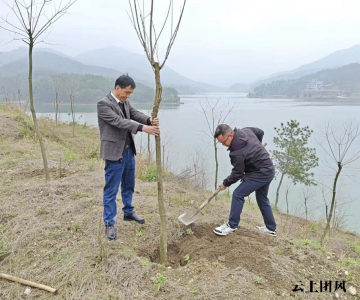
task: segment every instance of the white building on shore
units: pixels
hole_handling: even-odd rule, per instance
[[[312,79],[311,81],[307,83],[307,90],[323,90],[324,84],[324,82],[323,81],[319,81],[316,79]]]

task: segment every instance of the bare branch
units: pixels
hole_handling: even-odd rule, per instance
[[[165,20],[161,29],[158,37],[156,38],[154,46],[154,50],[156,49],[158,41],[160,38],[163,31],[163,29],[164,29],[168,19],[170,11],[170,7],[171,8],[173,4],[173,0],[170,0],[169,5],[169,6]]]
[[[187,0],[184,0],[184,2],[177,25],[173,34],[170,39],[166,53],[165,58],[163,62],[160,66],[160,69],[162,69],[165,64],[167,59],[168,59],[171,49],[174,43],[178,32],[180,27],[180,25],[183,15],[186,3]]]

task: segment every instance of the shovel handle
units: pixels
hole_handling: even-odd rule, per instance
[[[208,204],[209,204],[212,199],[217,196],[217,195],[221,190],[222,189],[218,188],[209,199],[208,199],[203,203],[201,205],[198,210],[200,210],[206,206]]]
[[[197,211],[199,211],[205,207],[205,206],[209,204],[212,199],[217,196],[217,194],[221,191],[220,186],[213,194],[211,197],[201,204],[201,205],[198,209]],[[267,143],[265,143],[264,142],[263,147],[266,147],[267,145]]]

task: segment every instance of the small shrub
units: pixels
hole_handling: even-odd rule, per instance
[[[7,246],[3,243],[5,242],[0,241],[0,256],[6,254],[7,252]]]
[[[152,163],[151,163],[143,169],[139,171],[138,177],[143,181],[151,182],[155,182],[157,179],[157,172],[156,165]]]
[[[47,214],[48,213],[45,208],[46,207],[38,207],[36,210],[36,214],[38,215]]]
[[[185,262],[188,263],[190,262],[190,258],[189,254],[186,254],[184,257]]]
[[[258,285],[262,284],[262,278],[260,277],[255,277],[254,279],[254,283]]]
[[[225,267],[219,262],[215,262],[213,263],[214,267],[215,267],[219,269],[223,269]]]
[[[142,237],[144,234],[140,231],[142,230],[137,230],[136,228],[135,233],[137,237]]]
[[[360,266],[360,260],[355,259],[351,258],[346,258],[341,261],[341,262],[343,266]]]
[[[154,285],[155,294],[159,292],[161,288],[164,284],[166,280],[166,276],[159,273],[155,275],[157,276],[151,278],[151,280]]]
[[[139,261],[141,266],[148,266],[150,262],[149,259],[145,258],[146,259],[140,259],[140,261]]]
[[[71,196],[72,201],[73,200],[78,200],[78,199],[90,197],[88,194],[85,194],[83,193],[78,192],[74,194]]]
[[[360,245],[355,243],[354,245],[353,243],[353,247],[355,251],[359,254],[360,254]]]
[[[189,235],[193,235],[194,233],[191,228],[187,229],[186,230],[186,234]]]
[[[318,226],[316,222],[311,222],[308,224],[308,228],[312,231],[316,232],[318,230]]]

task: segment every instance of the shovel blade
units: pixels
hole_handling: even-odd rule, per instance
[[[180,215],[178,218],[180,222],[187,226],[197,221],[203,216],[202,212],[197,209],[193,208],[190,208],[186,210],[184,214]]]

